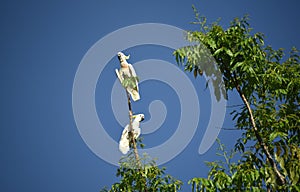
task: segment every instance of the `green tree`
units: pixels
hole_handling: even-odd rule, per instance
[[[208,163],[211,168],[207,178],[193,178],[190,183],[195,191],[300,191],[300,151],[299,147],[300,141],[300,112],[299,108],[300,98],[300,68],[298,50],[293,47],[288,56],[284,56],[283,49],[276,50],[264,45],[264,36],[260,33],[254,33],[250,27],[247,16],[240,19],[236,18],[227,29],[223,29],[218,23],[208,24],[206,18],[199,15],[194,7],[196,22],[200,27],[200,31],[189,31],[186,38],[195,45],[183,47],[173,52],[179,64],[184,65],[186,70],[193,72],[195,76],[204,74],[208,76],[215,76],[216,70],[212,71],[208,67],[203,67],[202,63],[212,63],[206,61],[212,57],[222,75],[222,79],[214,79],[215,93],[217,99],[222,95],[227,98],[226,92],[219,88],[223,86],[226,91],[236,91],[244,105],[239,109],[232,111],[233,119],[236,124],[236,128],[243,131],[241,138],[237,141],[235,150],[243,155],[237,164],[228,162],[231,156],[224,152],[224,147],[220,144],[227,166],[219,162]]]

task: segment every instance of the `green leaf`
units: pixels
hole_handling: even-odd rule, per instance
[[[233,57],[233,54],[231,50],[230,49],[226,49],[226,53],[231,57]]]
[[[269,141],[272,142],[275,138],[280,137],[283,139],[285,139],[288,135],[286,133],[282,132],[272,132],[271,134],[270,132]]]
[[[243,65],[244,63],[244,61],[240,62],[238,62],[232,67],[231,72],[233,72],[235,70],[239,67]]]
[[[220,48],[213,53],[213,56],[215,56],[219,54],[220,52],[224,51],[224,48],[222,47]]]

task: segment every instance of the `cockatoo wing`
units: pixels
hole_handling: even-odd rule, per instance
[[[137,139],[141,133],[141,129],[138,127],[139,128],[135,128],[134,131],[134,135],[135,139]]]
[[[115,69],[116,74],[121,83],[123,82],[123,78],[120,74],[118,69]]]
[[[137,138],[138,138],[141,132],[141,129],[139,127],[139,122],[137,122],[133,121],[132,126],[133,131],[135,140]],[[122,137],[129,139],[129,125],[127,125],[124,129],[122,133],[121,139],[122,138],[124,138]]]
[[[140,96],[137,90],[131,89],[133,88],[128,88],[127,90],[130,94],[134,102],[135,101],[140,100]]]
[[[130,149],[129,146],[128,131],[129,131],[128,128],[129,130],[129,125],[127,125],[124,129],[122,133],[121,138],[119,142],[119,149],[123,154],[127,154]]]
[[[128,137],[129,129],[129,125],[126,125],[122,132],[122,138],[124,136],[125,138],[125,135],[127,139]]]
[[[135,70],[132,65],[133,64],[128,64],[129,69],[130,73],[133,77],[136,77],[137,76]]]
[[[135,118],[133,122],[132,121],[132,126],[135,139],[138,138],[141,133],[141,129],[139,128],[141,119],[139,118]]]
[[[119,143],[119,150],[123,153],[121,154],[125,154],[123,155],[127,154],[130,149],[128,140],[126,139],[124,139],[122,138]]]
[[[126,125],[126,126],[122,132],[121,138],[119,142],[119,149],[123,154],[127,154],[130,149],[129,144],[130,143],[129,138],[129,125]],[[134,135],[135,140],[136,139],[140,136],[141,132],[141,128],[140,130],[139,125],[140,125],[139,120],[135,119],[132,123],[132,127]]]

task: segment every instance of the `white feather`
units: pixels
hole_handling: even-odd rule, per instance
[[[129,146],[129,141],[129,125],[126,125],[122,133],[119,143],[119,149],[123,154],[127,154],[130,149]],[[132,123],[132,127],[134,135],[134,138],[137,139],[141,133],[141,129],[139,128],[140,122],[141,121],[143,120],[144,116],[143,114],[139,114],[137,115],[136,115]]]

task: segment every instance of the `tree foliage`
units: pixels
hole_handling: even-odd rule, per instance
[[[226,169],[218,162],[210,163],[211,169],[207,178],[195,178],[190,181],[195,191],[271,191],[300,191],[300,151],[299,147],[300,141],[300,112],[299,108],[300,98],[300,68],[298,50],[292,47],[289,55],[285,56],[283,49],[275,50],[270,46],[264,45],[264,36],[260,33],[254,33],[250,27],[247,16],[240,19],[236,18],[227,29],[223,29],[218,23],[208,24],[205,17],[200,17],[195,8],[196,22],[200,27],[200,31],[191,31],[187,33],[187,39],[196,45],[181,48],[175,51],[174,54],[178,63],[184,65],[186,70],[193,72],[195,76],[204,74],[208,76],[213,76],[215,72],[203,67],[202,62],[206,62],[212,56],[223,77],[214,83],[216,93],[220,86],[222,81],[226,91],[236,90],[244,105],[239,109],[232,111],[233,119],[236,124],[236,128],[242,130],[243,134],[236,144],[235,150],[242,154],[242,159],[236,164],[230,164]],[[227,98],[226,92],[218,91],[221,93]]]
[[[159,191],[163,192],[166,191],[171,192],[175,192],[179,190],[182,186],[182,182],[165,173],[165,168],[160,168],[156,165],[155,160],[144,154],[143,158],[140,158],[138,162],[132,152],[120,160],[120,167],[118,168],[116,176],[121,177],[120,182],[113,184],[110,190],[104,189],[100,192],[119,192],[123,191],[130,192],[137,192],[135,191],[144,192],[155,192]]]

